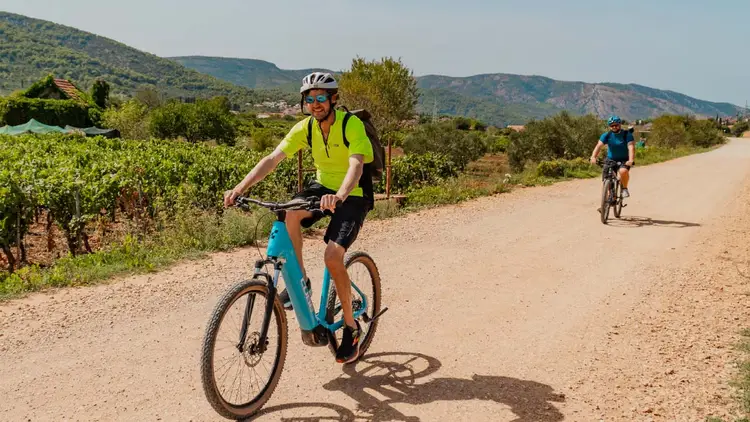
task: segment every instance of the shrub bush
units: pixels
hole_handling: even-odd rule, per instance
[[[691,120],[687,128],[687,134],[689,142],[691,145],[699,147],[709,147],[721,144],[725,142],[725,139],[722,133],[715,123],[709,120]]]
[[[408,153],[422,154],[431,152],[446,156],[457,166],[459,170],[463,170],[469,162],[476,160],[486,154],[487,148],[479,132],[458,130],[452,122],[443,122],[439,123],[432,123],[419,126],[404,139],[403,144],[404,151]]]
[[[427,153],[423,154],[409,154],[392,159],[392,175],[391,188],[393,193],[405,193],[426,185],[433,185],[450,178],[457,176],[458,172],[456,165],[446,157],[435,153]],[[381,193],[385,191],[385,176],[375,187],[375,190]]]
[[[485,138],[485,143],[487,148],[487,152],[494,153],[502,153],[506,152],[509,146],[511,141],[509,136],[501,135],[487,135]]]
[[[149,137],[148,109],[146,105],[136,100],[131,100],[124,103],[119,107],[110,107],[105,110],[102,116],[102,125],[107,128],[113,128],[119,131],[123,139],[145,140]]]
[[[697,120],[691,117],[672,115],[665,115],[654,120],[653,124],[652,131],[649,137],[649,145],[670,148],[676,148],[682,146],[687,146],[708,147],[723,143],[725,140],[724,136],[714,121],[708,120]]]
[[[686,121],[685,117],[673,115],[665,115],[654,120],[651,132],[649,138],[649,145],[671,148],[674,148],[680,145],[685,145],[689,142],[685,123]]]
[[[549,161],[543,161],[538,164],[536,170],[536,175],[540,177],[558,178],[565,177],[580,177],[583,173],[587,174],[593,171],[597,171],[586,159],[580,157],[570,160],[560,159]]]
[[[521,171],[528,162],[550,161],[561,158],[568,159],[588,156],[593,149],[597,141],[605,129],[603,122],[595,116],[591,115],[576,117],[564,111],[557,115],[537,121],[533,120],[527,124],[523,132],[513,132],[510,137],[510,143],[508,147],[509,160],[511,167],[514,171]]]
[[[742,121],[744,122],[739,122],[733,125],[731,129],[731,132],[733,136],[738,137],[742,137],[744,133],[745,132],[749,130],[750,130],[750,123],[746,121]]]

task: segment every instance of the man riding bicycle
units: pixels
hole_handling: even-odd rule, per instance
[[[619,116],[613,115],[608,120],[609,131],[602,134],[594,149],[590,160],[592,164],[596,164],[599,152],[603,145],[607,145],[608,152],[607,153],[608,162],[603,170],[603,174],[607,174],[608,166],[612,166],[615,172],[619,172],[622,188],[622,197],[625,198],[629,197],[628,185],[630,168],[634,163],[635,154],[634,137],[630,131],[622,130],[622,121]],[[624,162],[624,165],[618,166],[617,162]]]
[[[304,199],[315,197],[320,198],[321,210],[311,211],[288,211],[286,215],[286,225],[308,289],[311,285],[303,264],[302,253],[302,227],[307,228],[324,217],[323,211],[328,210],[332,215],[323,240],[327,245],[324,256],[324,261],[335,283],[336,290],[342,306],[344,325],[343,339],[336,355],[337,363],[348,363],[357,359],[359,354],[360,324],[352,318],[351,281],[344,264],[345,253],[357,237],[367,214],[373,208],[374,200],[372,178],[364,165],[373,161],[373,150],[362,121],[354,115],[350,116],[346,126],[346,139],[350,145],[345,145],[343,133],[343,123],[345,112],[335,109],[338,93],[338,84],[331,74],[314,72],[303,78],[300,93],[312,116],[297,123],[272,153],[263,158],[234,189],[225,193],[225,206],[233,205],[235,199],[270,174],[284,158],[291,157],[301,149],[308,147],[308,127],[312,129],[311,140],[312,155],[317,172],[315,181],[293,197]],[[279,296],[286,309],[293,309],[288,292],[285,288]],[[314,119],[310,125],[309,119]]]

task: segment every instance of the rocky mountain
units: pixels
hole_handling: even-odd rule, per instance
[[[532,118],[540,118],[565,110],[578,114],[592,113],[602,117],[615,113],[627,119],[655,117],[664,114],[690,114],[708,116],[733,116],[741,109],[729,103],[714,103],[693,98],[683,94],[634,84],[594,83],[560,81],[540,76],[528,76],[498,73],[461,77],[433,75],[421,76],[417,78],[421,94],[419,106],[421,112],[458,115],[478,118],[493,124],[523,123]],[[198,71],[204,72],[225,80],[251,88],[276,88],[292,91],[298,86],[301,78],[314,69],[298,70],[284,70],[269,62],[251,59],[239,59],[194,56],[171,58],[179,63]]]

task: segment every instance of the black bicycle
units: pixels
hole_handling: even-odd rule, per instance
[[[609,217],[610,208],[613,208],[615,217],[619,219],[623,208],[627,206],[623,201],[622,192],[622,188],[619,177],[618,170],[625,163],[608,159],[604,161],[597,161],[598,165],[604,168],[600,213],[601,223],[606,224]]]

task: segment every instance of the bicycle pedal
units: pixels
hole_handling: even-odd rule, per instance
[[[385,313],[388,309],[388,307],[386,307],[373,317],[371,318],[365,313],[363,313],[362,318],[364,322],[368,324],[373,321],[377,319]]]

